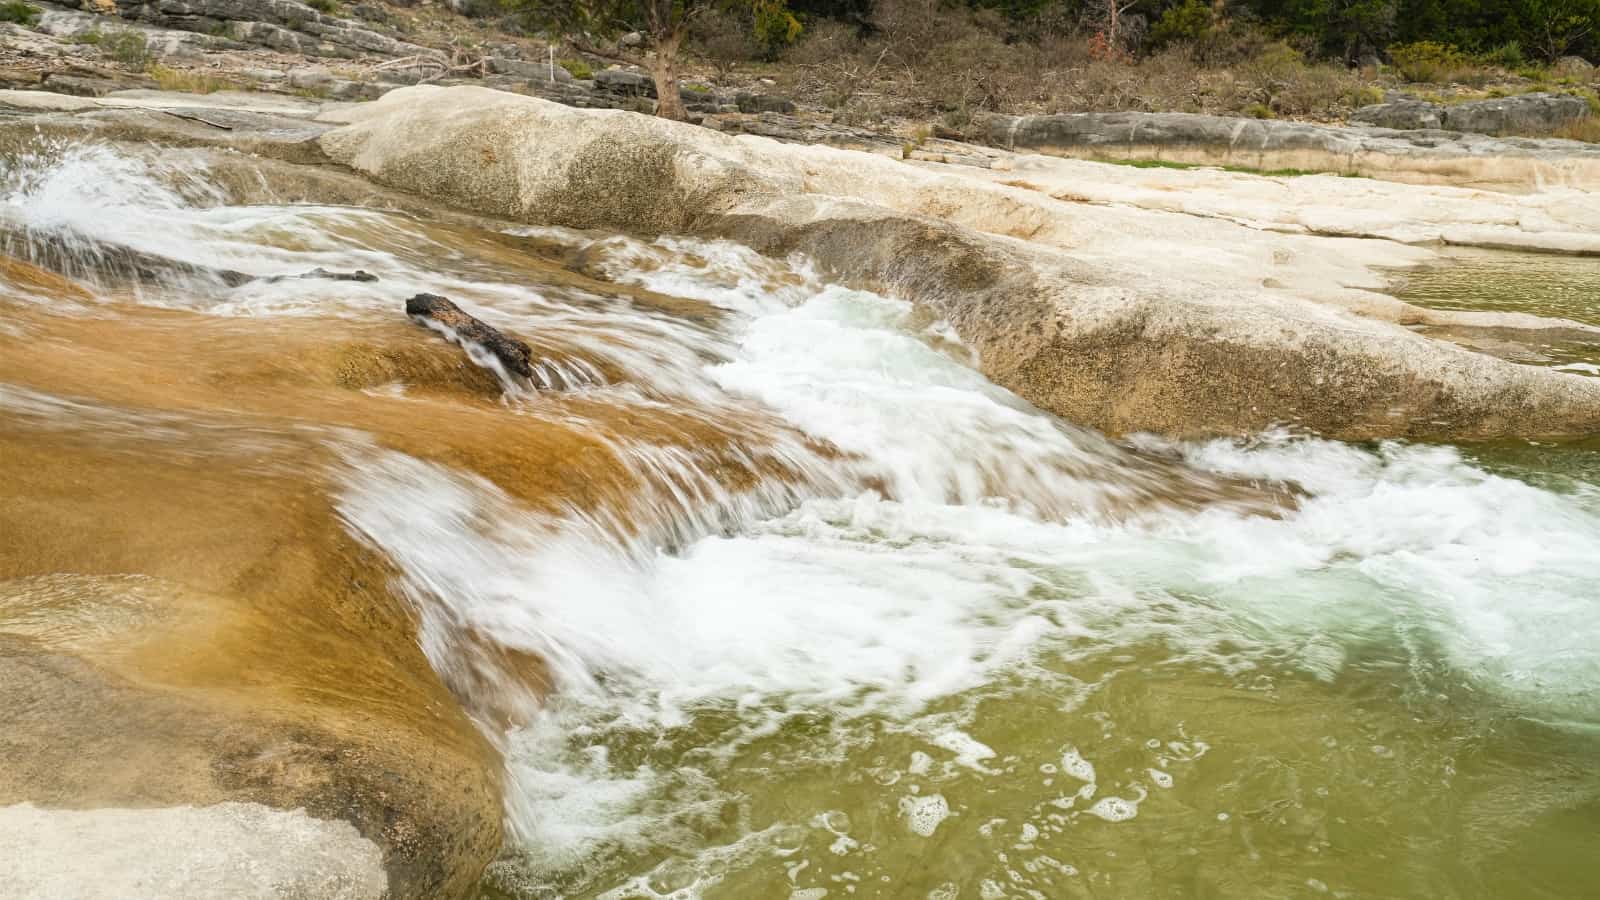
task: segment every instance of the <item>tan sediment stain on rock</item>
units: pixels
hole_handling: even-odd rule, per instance
[[[515,723],[522,710],[458,679],[444,684],[417,647],[415,614],[393,593],[389,564],[351,537],[335,511],[341,446],[354,437],[489,478],[531,511],[605,510],[626,530],[641,488],[605,438],[638,433],[693,449],[731,486],[749,486],[774,473],[752,471],[738,450],[766,420],[715,424],[686,409],[623,410],[591,399],[553,395],[530,414],[513,415],[501,404],[499,384],[441,339],[409,323],[397,307],[392,321],[281,317],[266,321],[100,302],[70,317],[31,301],[4,301],[5,315],[21,332],[0,332],[1,455],[8,471],[0,495],[0,703],[0,757],[0,804],[31,802],[46,807],[161,806],[246,801],[350,822],[384,851],[391,891],[398,898],[463,894],[501,844],[501,761],[469,714],[493,732]],[[537,696],[550,686],[541,660],[479,634],[478,649]],[[18,269],[49,285],[50,274]],[[399,382],[403,395],[377,390]]]

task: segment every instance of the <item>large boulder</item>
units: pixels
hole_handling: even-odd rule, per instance
[[[1448,130],[1484,134],[1538,135],[1550,133],[1590,115],[1589,103],[1582,97],[1544,93],[1531,93],[1523,95],[1466,102],[1443,107],[1443,127]]]
[[[1438,129],[1444,127],[1443,105],[1412,99],[1403,99],[1395,101],[1369,105],[1356,110],[1350,117],[1350,123],[1390,129]]]
[[[1148,430],[1183,436],[1249,432],[1287,421],[1330,436],[1472,438],[1590,433],[1600,429],[1600,382],[1497,360],[1262,283],[1296,258],[1355,251],[1317,237],[1273,248],[1273,239],[1224,221],[1201,235],[1232,263],[1181,267],[1083,258],[1070,248],[1095,246],[1109,232],[1136,246],[1183,246],[1193,222],[1152,213],[1129,216],[851,151],[787,145],[624,113],[581,111],[475,88],[409,88],[342,115],[350,123],[320,138],[329,157],[389,186],[420,192],[466,208],[536,223],[652,233],[687,232],[733,238],[774,254],[802,252],[838,280],[896,291],[946,319],[978,353],[980,369],[999,384],[1066,418],[1113,432]],[[1239,242],[1260,242],[1270,249],[1257,270],[1240,270]]]
[[[1435,129],[1489,135],[1538,135],[1552,133],[1567,125],[1587,117],[1590,112],[1587,101],[1577,96],[1541,93],[1449,104],[1430,103],[1412,98],[1363,107],[1350,116],[1352,123],[1391,129]]]

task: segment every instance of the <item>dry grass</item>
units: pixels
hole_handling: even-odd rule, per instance
[[[160,64],[151,64],[147,70],[147,74],[154,79],[162,90],[206,94],[239,87],[234,82],[206,74],[187,70],[176,70]]]
[[[1600,143],[1600,117],[1592,115],[1586,118],[1573,122],[1553,132],[1552,137],[1595,143]]]
[[[1310,63],[1294,48],[1250,30],[1212,35],[1203,44],[1173,45],[1143,59],[1107,58],[1082,37],[1049,33],[1023,36],[1007,33],[1008,23],[989,13],[958,16],[935,0],[877,0],[873,31],[868,37],[838,22],[823,21],[783,56],[783,89],[833,110],[838,121],[871,126],[895,119],[936,119],[959,131],[983,115],[1096,111],[1173,111],[1339,120],[1358,106],[1382,100],[1372,75],[1334,65]]]

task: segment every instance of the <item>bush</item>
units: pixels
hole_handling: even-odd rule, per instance
[[[576,79],[583,80],[592,79],[594,74],[591,67],[584,61],[579,59],[561,59],[558,64]]]
[[[149,65],[151,58],[146,35],[142,32],[130,29],[121,29],[102,34],[99,44],[102,50],[118,62],[131,68],[144,69]]]
[[[1479,60],[1485,64],[1498,66],[1513,71],[1524,66],[1526,62],[1520,43],[1514,40],[1506,43],[1480,56]]]
[[[326,14],[334,14],[338,11],[339,7],[337,0],[305,0],[307,6],[319,12]]]
[[[31,27],[36,24],[42,12],[39,8],[18,0],[9,0],[9,2],[0,3],[0,22],[13,23]]]
[[[1398,73],[1405,81],[1413,83],[1445,83],[1457,80],[1469,67],[1470,61],[1455,45],[1424,41],[1408,44],[1397,45],[1389,48],[1389,54],[1393,65]]]
[[[1182,4],[1168,8],[1152,28],[1149,37],[1151,44],[1157,48],[1180,42],[1194,43],[1206,37],[1212,28],[1213,16],[1211,6],[1201,0],[1185,0]]]
[[[1264,103],[1257,102],[1249,105],[1242,112],[1247,116],[1258,119],[1275,119],[1276,115],[1272,109]]]

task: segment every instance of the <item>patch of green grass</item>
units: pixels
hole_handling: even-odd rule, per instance
[[[684,82],[681,86],[684,91],[699,95],[710,95],[711,89],[707,86],[700,84]]]
[[[581,80],[587,80],[593,78],[592,68],[584,60],[574,59],[560,60],[558,64],[576,79]]]
[[[79,33],[74,35],[69,38],[69,43],[84,45],[99,45],[103,39],[103,34],[97,29]]]
[[[120,29],[104,33],[99,42],[100,48],[118,62],[131,68],[144,69],[151,63],[151,56],[146,35],[142,32],[130,29]]]
[[[42,14],[42,9],[18,0],[9,0],[9,2],[0,3],[0,22],[14,23],[29,27],[35,25]]]
[[[1249,105],[1243,110],[1243,114],[1252,118],[1261,119],[1271,119],[1276,118],[1276,114],[1270,107],[1263,103],[1257,102]]]
[[[1273,177],[1295,177],[1315,175],[1337,175],[1341,177],[1366,177],[1354,172],[1337,172],[1325,170],[1305,170],[1292,168],[1272,169],[1259,169],[1245,166],[1205,164],[1154,159],[1117,159],[1099,158],[1094,161],[1145,169],[1172,169],[1176,170],[1215,169],[1228,172]]]
[[[337,0],[305,0],[306,5],[319,12],[330,15],[334,14],[338,11],[339,7]]]
[[[237,87],[233,82],[202,73],[183,70],[177,70],[158,64],[153,64],[146,70],[162,90],[206,94]]]

